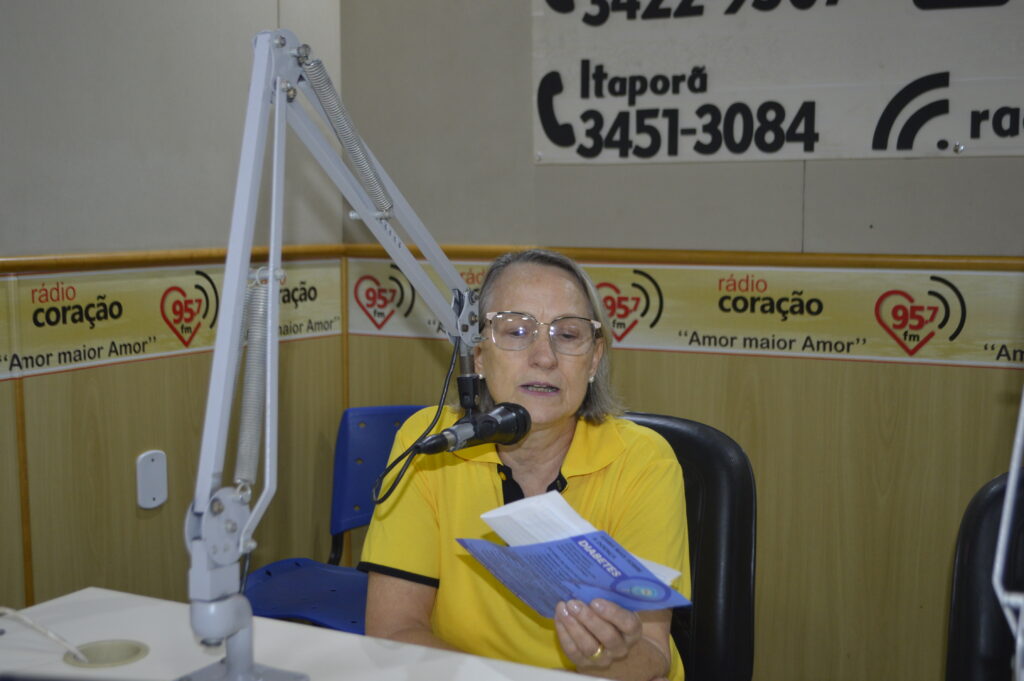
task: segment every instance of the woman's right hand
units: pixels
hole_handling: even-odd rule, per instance
[[[628,681],[656,681],[668,674],[670,668],[668,645],[671,610],[647,611],[639,615],[604,599],[596,599],[588,605],[577,600],[557,604],[554,620],[560,646],[581,673]]]

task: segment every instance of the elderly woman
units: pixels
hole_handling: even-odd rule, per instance
[[[606,531],[635,555],[682,571],[674,586],[686,596],[690,590],[686,523],[679,513],[684,492],[681,470],[669,445],[655,432],[613,415],[618,409],[609,387],[608,326],[594,285],[578,265],[564,256],[547,251],[533,250],[503,255],[490,266],[481,290],[481,314],[485,318],[484,341],[475,348],[475,370],[484,377],[483,410],[505,401],[524,405],[533,422],[529,435],[514,445],[481,445],[454,452],[417,458],[393,497],[376,507],[364,546],[360,568],[369,572],[366,634],[546,667],[568,669],[606,678],[645,681],[656,678],[683,679],[682,661],[669,635],[671,610],[631,612],[603,599],[559,603],[553,620],[539,615],[496,580],[456,542],[456,538],[495,538],[479,515],[505,503],[556,489],[595,528]],[[402,453],[430,422],[433,410],[423,410],[409,419],[396,438],[393,456]],[[450,426],[461,414],[447,407],[434,432]]]

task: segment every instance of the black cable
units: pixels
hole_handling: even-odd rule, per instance
[[[241,570],[241,578],[239,590],[239,593],[244,593],[247,583],[249,572],[249,568],[251,560],[251,552],[242,555],[240,572]]]
[[[461,342],[460,338],[454,339],[451,361],[444,382],[437,409],[431,422],[413,444],[391,462],[387,466],[377,479],[373,489],[373,503],[378,504],[383,503],[394,491],[418,452],[414,451],[416,447],[433,429],[437,423],[443,409],[459,353]],[[379,494],[385,477],[397,464],[404,460],[404,464],[398,473],[394,481],[383,496]]]

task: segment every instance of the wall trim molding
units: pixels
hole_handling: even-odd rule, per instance
[[[661,249],[566,247],[549,247],[585,263],[617,263],[636,264],[805,267],[1006,271],[1024,271],[1024,257],[1013,256],[807,253],[789,252],[705,251]],[[189,264],[224,262],[226,249],[204,249],[40,255],[0,257],[0,274],[36,273],[167,266]],[[388,257],[383,247],[376,244],[326,244],[318,245],[284,246],[283,257],[290,260],[355,257],[360,258],[377,258]],[[504,252],[532,247],[525,245],[442,245],[451,260],[491,260]],[[253,260],[266,259],[267,247],[253,248]],[[420,256],[418,248],[409,248],[415,255]]]

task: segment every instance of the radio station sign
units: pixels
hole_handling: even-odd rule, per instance
[[[448,338],[447,334],[436,317],[423,302],[418,300],[416,291],[398,267],[389,260],[351,258],[349,262],[348,274],[349,280],[349,331],[354,334],[391,336],[415,338]],[[480,288],[487,268],[487,263],[452,263],[469,288]],[[444,291],[445,285],[426,262],[420,262],[439,290]]]
[[[534,145],[538,163],[606,163],[953,156],[999,156],[1024,154],[1024,63],[1020,58],[1024,28],[1024,5],[1018,0],[532,0]]]
[[[614,348],[686,352],[996,367],[1024,368],[1024,273],[947,271],[675,266],[587,266],[612,325],[607,331]],[[352,259],[349,268],[349,332],[358,334],[426,338],[447,338],[438,323],[397,268],[387,260]],[[488,264],[459,262],[455,266],[470,287],[479,287]]]
[[[0,379],[210,350],[213,346],[222,304],[223,266],[207,267],[183,267],[0,277]],[[338,260],[284,263],[286,280],[281,284],[279,330],[281,341],[342,334],[340,264]]]

